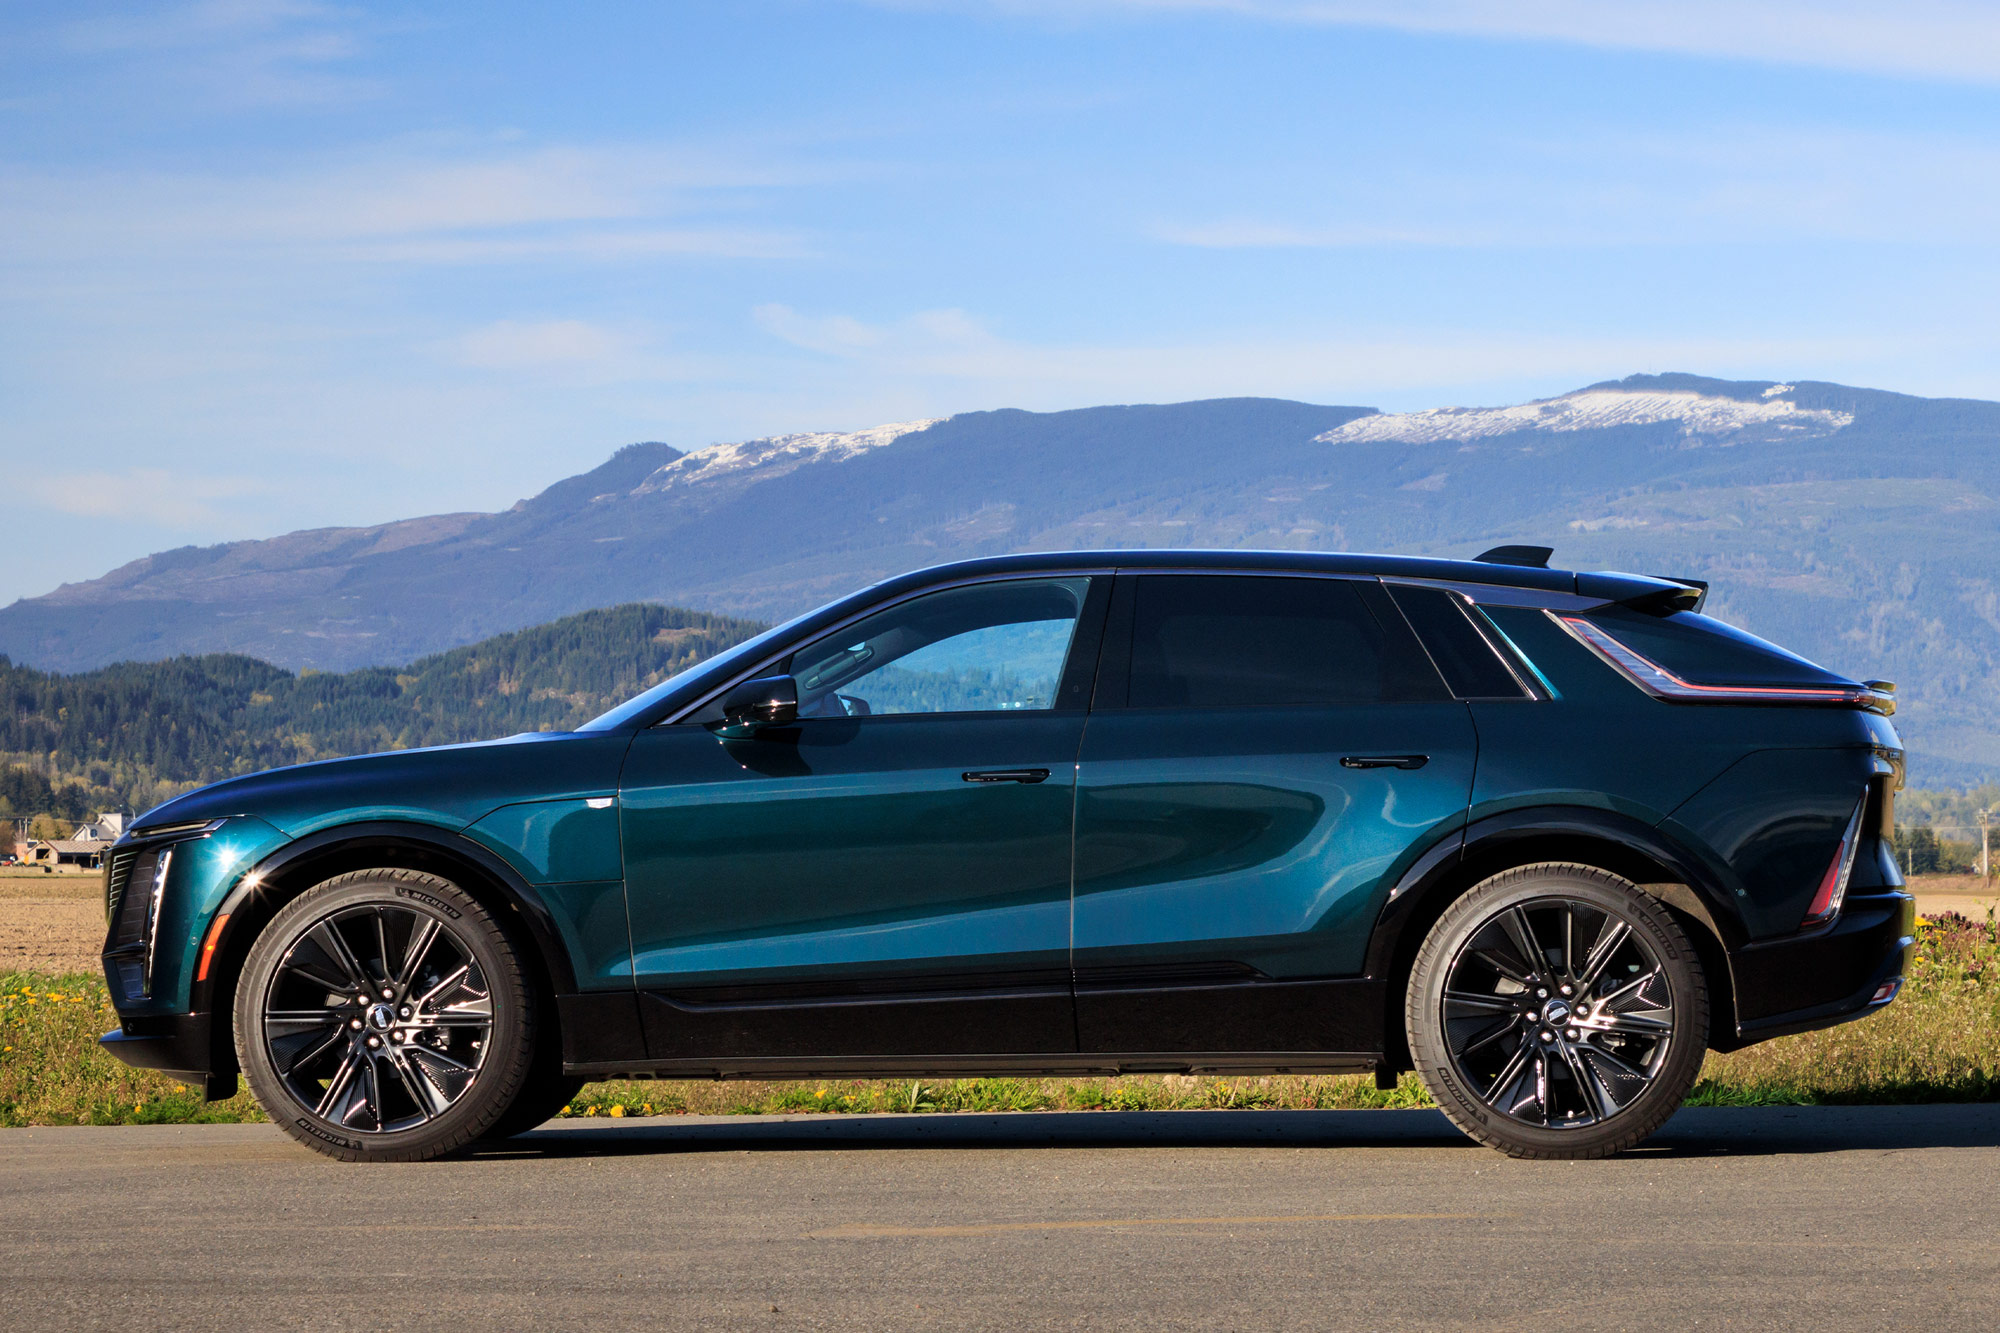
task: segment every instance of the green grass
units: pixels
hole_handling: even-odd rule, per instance
[[[1865,1020],[1709,1058],[1688,1103],[1713,1106],[2000,1101],[2000,928],[1950,915],[1921,926],[1918,952],[1899,1002]],[[1293,1076],[1228,1079],[1168,1075],[1102,1079],[980,1079],[921,1081],[715,1082],[615,1082],[590,1085],[566,1108],[565,1115],[623,1117],[688,1114],[862,1114],[884,1112],[1225,1109],[1342,1109],[1427,1106],[1430,1099],[1411,1075],[1392,1090],[1377,1090],[1370,1078]],[[117,1024],[98,976],[12,973],[0,980],[0,1126],[256,1121],[265,1118],[246,1092],[212,1105],[165,1077],[126,1067],[97,1049],[96,1037]]]

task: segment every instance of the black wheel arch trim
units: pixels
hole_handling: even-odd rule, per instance
[[[1443,837],[1406,869],[1388,895],[1368,944],[1366,973],[1384,976],[1398,954],[1403,932],[1439,891],[1449,889],[1467,863],[1508,860],[1510,848],[1537,841],[1568,839],[1607,844],[1632,857],[1652,862],[1671,878],[1641,882],[1650,892],[1700,920],[1729,951],[1741,948],[1748,938],[1730,895],[1700,857],[1651,824],[1619,812],[1582,806],[1541,806],[1516,809],[1482,817]]]

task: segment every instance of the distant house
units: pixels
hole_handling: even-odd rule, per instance
[[[56,867],[71,866],[88,870],[101,868],[104,854],[123,832],[129,816],[119,812],[104,812],[92,821],[79,825],[68,839],[34,839],[27,842],[21,855],[22,864]]]
[[[130,816],[122,812],[102,812],[93,821],[80,825],[71,835],[71,840],[114,842],[124,831]]]
[[[23,859],[24,865],[73,866],[83,869],[96,869],[101,867],[103,854],[112,844],[112,840],[96,839],[59,839],[55,840],[31,840],[27,845],[27,854]]]

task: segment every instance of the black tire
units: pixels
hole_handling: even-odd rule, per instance
[[[1708,996],[1699,958],[1683,930],[1664,905],[1621,876],[1581,864],[1545,863],[1510,870],[1479,884],[1450,906],[1427,934],[1416,958],[1405,999],[1406,1031],[1418,1073],[1441,1110],[1468,1135],[1515,1158],[1599,1159],[1626,1150],[1653,1134],[1678,1108],[1700,1072],[1708,1035]]]
[[[499,1119],[483,1136],[488,1142],[508,1139],[536,1129],[554,1117],[581,1091],[588,1081],[582,1078],[561,1076],[559,1070],[553,1078],[540,1073],[533,1075]]]
[[[346,1161],[418,1161],[452,1154],[492,1132],[529,1082],[543,1018],[515,947],[488,911],[472,896],[443,878],[405,869],[374,869],[343,874],[314,887],[283,907],[253,943],[238,984],[233,1022],[238,1059],[252,1091],[276,1125],[313,1150]]]

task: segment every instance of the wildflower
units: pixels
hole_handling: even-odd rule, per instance
[[[615,1118],[621,1118],[625,1116],[626,1110],[622,1104],[614,1104],[608,1111],[609,1116]]]

